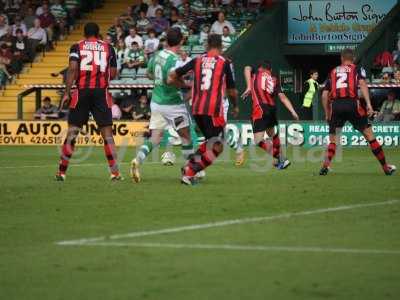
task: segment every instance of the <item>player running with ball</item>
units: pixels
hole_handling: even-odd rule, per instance
[[[247,84],[247,88],[241,97],[244,99],[251,94],[252,102],[252,119],[254,138],[255,144],[273,156],[273,165],[280,170],[285,169],[290,165],[290,161],[282,158],[279,134],[275,129],[278,124],[276,108],[274,97],[277,95],[280,100],[289,111],[295,120],[300,120],[290,101],[282,91],[278,79],[272,73],[271,63],[268,61],[264,61],[255,69],[249,66],[245,66],[244,74]],[[272,139],[272,143],[264,138],[266,132]]]
[[[175,129],[182,141],[182,152],[185,159],[188,159],[194,152],[190,130],[190,117],[183,100],[182,94],[179,88],[168,84],[167,81],[169,73],[175,69],[179,58],[179,53],[183,38],[181,31],[177,28],[172,28],[167,33],[167,47],[156,54],[150,61],[148,67],[148,74],[150,78],[154,79],[155,85],[152,96],[151,105],[151,116],[149,126],[151,135],[139,149],[136,157],[131,161],[131,176],[134,182],[140,182],[141,178],[140,167],[153,148],[159,145],[162,139],[164,130],[168,125]],[[179,81],[179,87],[185,87],[184,81]]]
[[[354,52],[350,49],[345,49],[341,54],[341,60],[342,64],[332,70],[327,80],[322,96],[323,107],[325,111],[326,119],[329,125],[329,144],[327,148],[325,160],[320,171],[320,175],[327,175],[333,158],[336,152],[337,130],[341,129],[348,120],[359,132],[361,132],[369,144],[372,151],[375,156],[380,163],[385,174],[390,176],[395,172],[396,167],[386,163],[385,155],[381,146],[374,136],[371,126],[368,121],[368,117],[374,114],[366,81],[366,73],[364,69],[357,67],[354,63]],[[360,101],[358,94],[358,86],[366,103]]]

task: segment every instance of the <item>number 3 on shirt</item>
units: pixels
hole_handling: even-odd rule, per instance
[[[209,90],[210,86],[211,86],[211,82],[213,71],[212,69],[203,69],[202,72],[202,80],[201,89],[202,91]]]
[[[337,74],[337,78],[336,87],[337,89],[346,88],[348,87],[347,81],[348,77],[348,74],[345,72],[340,72],[338,73]]]
[[[96,51],[82,50],[80,52],[81,57],[82,57],[80,65],[81,70],[86,71],[93,71],[93,61],[95,65],[100,66],[100,72],[104,73],[106,70],[107,65],[106,54],[105,52]]]

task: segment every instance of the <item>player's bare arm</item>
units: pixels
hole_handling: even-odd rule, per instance
[[[113,67],[111,67],[110,70],[110,79],[112,80],[116,78],[117,76],[117,72],[118,74],[117,68]]]
[[[232,105],[232,114],[235,118],[239,115],[238,98],[238,93],[237,89],[227,89],[227,95],[231,105]]]
[[[294,108],[291,102],[284,93],[279,93],[278,96],[280,100],[289,111],[291,114],[294,120],[298,121],[299,120],[299,116],[298,115],[294,109]]]
[[[251,93],[251,77],[252,67],[248,66],[247,65],[244,69],[244,75],[246,83],[246,89],[244,93],[241,95],[242,99],[244,99],[248,97]]]
[[[325,113],[325,117],[326,121],[329,121],[330,119],[329,104],[328,106],[329,96],[329,91],[325,90],[322,93],[322,99],[321,97],[322,103],[322,105]]]
[[[359,85],[361,93],[366,103],[367,107],[367,112],[369,116],[372,116],[374,113],[371,103],[369,92],[369,90],[366,82],[364,79],[360,79],[359,81]]]
[[[60,105],[61,109],[70,99],[71,91],[72,87],[76,80],[78,76],[79,66],[77,61],[72,60],[69,62],[69,66],[67,71],[66,80],[66,84],[65,93],[63,97],[62,101]]]

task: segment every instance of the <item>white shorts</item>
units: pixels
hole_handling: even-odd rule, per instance
[[[151,109],[151,116],[149,126],[149,130],[154,130],[158,129],[161,130],[170,127],[176,130],[179,130],[186,127],[190,127],[190,117],[185,104],[173,105],[160,105],[151,101],[150,107]]]

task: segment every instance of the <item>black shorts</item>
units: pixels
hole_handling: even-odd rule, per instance
[[[262,108],[263,114],[261,118],[253,120],[252,127],[253,125],[253,132],[256,133],[265,131],[270,128],[272,128],[278,125],[277,115],[276,111],[276,107],[267,105],[263,105]]]
[[[94,119],[99,127],[112,126],[112,113],[111,109],[112,103],[111,97],[108,93],[106,89],[81,89],[74,92],[72,96],[69,113],[68,119],[68,123],[77,127],[81,127],[87,123],[89,119],[89,113],[92,113]]]
[[[361,106],[360,102],[358,100],[350,99],[338,99],[333,101],[332,106],[331,118],[329,122],[329,133],[332,134],[336,133],[336,128],[342,128],[345,124],[347,120],[352,124],[355,129],[361,132],[362,131],[370,126],[365,108]]]
[[[195,115],[193,116],[195,120],[195,121],[201,132],[207,140],[209,139],[218,137],[219,138],[223,138],[224,130],[224,126],[219,124],[218,123],[212,116],[204,115]]]

